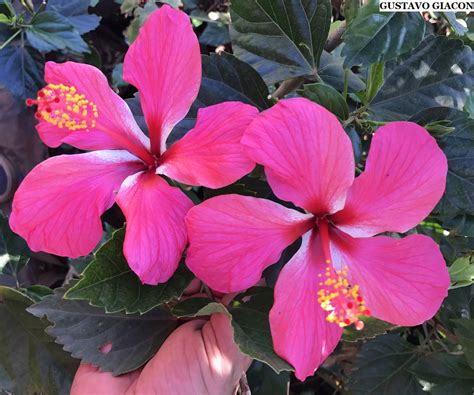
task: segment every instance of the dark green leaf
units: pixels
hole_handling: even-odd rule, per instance
[[[330,86],[324,83],[305,84],[303,88],[297,92],[304,97],[324,107],[337,116],[340,120],[344,120],[348,118],[349,112],[347,104],[341,94],[336,90]]]
[[[451,289],[468,286],[474,282],[474,258],[471,256],[467,256],[465,257],[461,257],[454,261],[454,262],[449,268],[449,272],[452,284]]]
[[[251,289],[245,293],[238,295],[236,299],[231,304],[229,310],[232,316],[232,325],[234,329],[234,339],[242,352],[257,360],[266,363],[277,372],[293,370],[289,364],[275,354],[273,347],[268,316],[270,309],[273,304],[273,289],[255,287]],[[250,300],[245,302],[242,299],[250,294]]]
[[[420,112],[413,116],[410,120],[423,125],[437,121],[446,120],[450,121],[449,126],[454,128],[453,132],[438,140],[440,145],[448,159],[448,174],[446,190],[444,196],[434,211],[444,218],[449,217],[453,217],[461,213],[474,214],[474,119],[469,118],[465,112],[445,107],[435,107]]]
[[[69,22],[81,35],[95,29],[99,24],[101,19],[98,15],[88,13],[88,9],[89,5],[87,1],[81,0],[48,0],[46,10],[55,11],[67,18]]]
[[[36,50],[29,48],[23,48],[17,45],[17,41],[0,51],[0,63],[3,67],[0,67],[0,82],[16,97],[23,100],[29,97],[35,97],[37,92],[43,86],[43,62],[39,59],[41,56]]]
[[[394,328],[394,325],[381,320],[377,319],[373,317],[359,317],[364,323],[364,328],[361,330],[357,330],[353,324],[345,328],[343,333],[342,340],[349,342],[355,342],[372,338],[385,333],[390,330]]]
[[[356,357],[354,364],[354,370],[350,378],[349,387],[352,394],[373,394],[396,395],[400,394],[400,388],[407,394],[424,394],[421,386],[416,379],[407,369],[419,358],[415,347],[397,335],[389,334],[370,341],[363,345]]]
[[[197,109],[227,101],[238,101],[252,105],[262,110],[271,107],[271,102],[268,98],[268,89],[265,83],[257,72],[249,65],[230,54],[224,52],[220,55],[214,54],[202,56],[202,62],[203,72],[200,90],[197,98],[190,110],[185,119],[176,126],[167,143],[170,144],[177,140],[194,127],[194,123],[197,115]]]
[[[258,361],[254,361],[247,373],[247,378],[252,395],[286,395],[289,393],[290,373],[284,371],[279,374],[275,373],[269,366]]]
[[[229,313],[225,306],[220,303],[214,302],[211,298],[198,297],[194,297],[182,301],[178,303],[173,307],[172,312],[175,316],[179,318],[186,317],[194,317],[211,315],[217,313],[223,313],[229,315]]]
[[[0,286],[0,394],[3,390],[15,394],[61,394],[68,393],[78,362],[69,357],[44,331],[47,326],[47,322],[32,316],[26,312],[26,308],[33,304],[31,300],[17,291],[10,288]]]
[[[67,18],[56,12],[49,11],[38,13],[32,21],[32,26],[27,30],[26,35],[29,42],[33,47],[42,52],[47,52],[66,49],[75,52],[80,53],[89,52],[88,45],[84,42],[79,33],[70,23]]]
[[[353,148],[355,161],[356,165],[360,162],[362,155],[362,143],[359,135],[355,127],[351,125],[350,125],[345,128],[345,130],[351,141]]]
[[[450,290],[447,297],[444,301],[439,314],[443,323],[448,329],[453,330],[454,326],[453,321],[457,319],[462,319],[469,320],[474,319],[474,285],[451,290]]]
[[[315,76],[319,65],[319,61],[329,30],[331,19],[331,4],[329,0],[305,1],[280,0],[276,1],[254,0],[234,0],[231,5],[231,15],[232,23],[230,32],[235,55],[245,61],[246,53],[250,53],[261,61],[269,62],[273,66],[279,66],[278,77],[272,82],[276,82],[299,76]]]
[[[474,236],[474,216],[465,214],[459,214],[457,216],[443,220],[443,228],[448,229],[454,234],[462,236],[467,236],[473,238]]]
[[[9,226],[8,219],[0,213],[0,273],[10,275],[16,275],[27,262],[31,253],[25,241],[19,236],[12,232]]]
[[[385,12],[380,12],[378,1],[373,1],[361,9],[356,17],[351,23],[343,36],[344,44],[342,54],[345,58],[344,66],[349,67],[360,64],[365,66],[373,63],[384,62],[405,53],[418,45],[421,41],[425,33],[425,22],[419,13],[411,12],[399,12],[395,13]]]
[[[335,53],[330,53],[323,51],[318,72],[319,76],[323,81],[342,92],[344,87],[344,75],[343,58]],[[365,90],[365,84],[359,76],[349,70],[348,85],[348,92],[357,92]]]
[[[202,44],[217,47],[217,46],[226,44],[230,42],[229,28],[228,25],[221,23],[208,23],[202,34],[199,37],[199,42]]]
[[[455,319],[451,321],[455,324],[455,332],[463,348],[464,354],[469,365],[474,370],[474,320]]]
[[[111,371],[115,375],[121,374],[135,370],[144,364],[154,355],[171,332],[175,329],[177,322],[175,318],[168,313],[160,309],[156,309],[144,315],[108,314],[101,309],[91,306],[85,301],[74,301],[63,299],[65,289],[55,289],[54,295],[45,297],[42,301],[30,307],[28,311],[38,317],[46,317],[54,324],[45,331],[56,339],[57,343],[64,345],[64,350],[71,352],[72,356],[99,367],[103,371]],[[113,346],[109,352],[101,351],[101,348],[109,345]]]
[[[472,395],[472,391],[474,387],[474,371],[467,365],[463,355],[437,354],[432,354],[422,358],[416,363],[410,367],[410,371],[414,373],[417,378],[429,382],[434,386],[429,391],[434,395],[444,395],[449,393],[459,395]]]
[[[462,109],[468,95],[466,87],[472,87],[474,83],[473,55],[471,49],[459,40],[454,40],[441,36],[428,36],[417,48],[405,55],[398,61],[389,62],[386,66],[385,82],[381,89],[372,102],[369,108],[373,114],[374,119],[381,120],[406,120],[417,112],[431,107],[444,106]]]
[[[119,63],[114,66],[112,73],[112,86],[116,88],[121,87],[128,85],[128,83],[127,82],[123,80],[123,63]]]
[[[215,104],[226,101],[239,101],[253,105],[262,110],[270,107],[271,103],[268,97],[268,90],[266,84],[255,70],[249,65],[230,54],[224,52],[219,55],[215,54],[208,56],[204,55],[202,58],[203,70],[203,77],[200,90],[194,106],[199,108]]]
[[[179,297],[192,279],[191,274],[182,264],[171,279],[165,283],[155,286],[143,285],[138,277],[132,272],[123,255],[123,245],[125,230],[123,228],[113,233],[112,239],[103,245],[95,254],[95,258],[87,267],[82,274],[79,282],[66,292],[65,299],[71,299],[87,300],[91,305],[104,308],[106,312],[111,313],[124,311],[128,313],[145,313],[157,306]]]

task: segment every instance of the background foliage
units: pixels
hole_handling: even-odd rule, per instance
[[[199,38],[203,60],[203,78],[199,95],[185,119],[176,127],[169,144],[192,127],[198,108],[229,100],[243,101],[264,110],[284,96],[303,96],[328,108],[339,117],[352,141],[358,172],[363,170],[372,134],[377,127],[391,120],[411,120],[427,128],[436,139],[448,158],[449,170],[446,193],[430,216],[410,232],[430,235],[439,243],[449,268],[453,286],[439,313],[422,325],[411,328],[393,326],[369,317],[362,332],[348,327],[338,348],[313,376],[302,383],[293,378],[290,366],[273,352],[268,319],[276,276],[298,245],[289,246],[278,263],[264,271],[267,287],[255,287],[237,296],[228,307],[215,300],[207,289],[208,297],[182,300],[181,295],[193,277],[183,265],[166,285],[144,286],[129,269],[122,254],[123,217],[116,206],[103,215],[104,241],[93,255],[76,260],[30,252],[24,241],[11,232],[5,215],[0,218],[0,393],[66,393],[80,358],[117,375],[141,367],[157,350],[174,328],[186,319],[221,312],[231,316],[235,340],[243,352],[256,359],[247,375],[252,394],[400,394],[473,394],[474,380],[474,96],[470,90],[474,82],[472,20],[463,14],[379,13],[377,1],[340,0],[233,0],[231,7],[225,0],[162,0],[187,12]],[[72,60],[93,64],[105,72],[114,88],[127,100],[139,124],[147,130],[134,89],[121,79],[123,56],[149,14],[160,6],[160,2],[132,0],[24,0],[18,1],[0,0],[0,84],[19,100],[34,96],[42,85],[45,60]],[[219,190],[196,188],[192,191],[198,200],[231,192],[275,199],[259,168],[230,187]],[[48,152],[52,155],[75,152],[73,148],[65,146]],[[99,349],[108,342],[113,342],[113,350],[105,355]]]

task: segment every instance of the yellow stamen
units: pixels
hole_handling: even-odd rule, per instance
[[[67,86],[63,84],[49,84],[39,91],[36,100],[31,99],[27,99],[27,106],[38,105],[36,117],[60,128],[64,128],[73,131],[81,130],[88,131],[96,126],[96,121],[99,117],[99,112],[94,102],[88,100],[84,94],[78,93],[74,86]]]
[[[326,260],[327,266],[325,272],[326,279],[319,283],[321,287],[317,293],[318,297],[317,301],[327,313],[326,320],[331,323],[334,323],[342,327],[354,324],[357,330],[363,329],[365,323],[359,318],[362,316],[370,316],[370,311],[365,308],[365,303],[360,293],[360,287],[357,285],[350,285],[347,277],[347,265],[341,270],[335,271],[332,266],[331,261]]]

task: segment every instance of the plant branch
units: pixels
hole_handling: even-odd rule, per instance
[[[346,29],[346,21],[342,21],[339,27],[334,31],[330,34],[325,44],[324,48],[326,51],[331,52],[342,43],[342,36],[344,33]]]
[[[291,79],[283,81],[277,89],[273,94],[272,96],[277,99],[281,99],[282,98],[287,94],[295,90],[296,89],[304,82],[305,78],[303,77],[296,77]]]
[[[301,76],[302,77],[296,77],[282,82],[278,89],[273,93],[272,97],[279,99],[283,98],[286,95],[297,89],[305,80],[305,78]],[[324,49],[329,52],[333,50],[342,43],[342,36],[346,29],[346,22],[342,21],[340,25],[334,32],[330,34],[325,44]],[[315,78],[319,79],[318,78],[317,73]]]

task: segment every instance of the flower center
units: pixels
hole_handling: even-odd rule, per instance
[[[329,245],[328,222],[324,219],[319,220],[319,226],[326,266],[324,274],[320,273],[319,276],[320,280],[319,284],[320,288],[317,293],[318,297],[317,300],[323,310],[327,312],[326,320],[331,323],[334,323],[342,327],[354,324],[357,330],[362,330],[364,326],[364,322],[359,318],[362,316],[370,316],[370,311],[365,307],[365,303],[360,293],[360,287],[357,285],[350,285],[347,276],[347,265],[340,270],[333,269]]]
[[[96,105],[82,94],[78,93],[74,86],[68,86],[61,84],[49,84],[39,91],[36,100],[32,99],[27,99],[25,103],[29,106],[37,105],[36,117],[60,128],[65,128],[72,131],[82,130],[87,131],[96,126],[96,121],[99,116]]]

